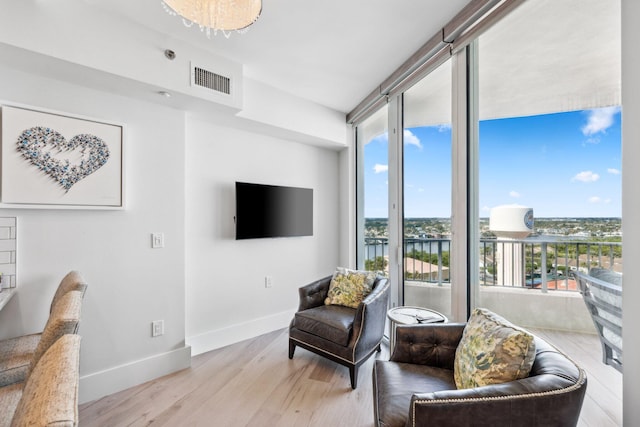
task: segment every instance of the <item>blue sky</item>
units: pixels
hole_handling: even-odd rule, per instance
[[[480,121],[480,217],[488,217],[491,207],[508,204],[524,205],[533,208],[535,217],[621,217],[621,114],[618,106],[600,109],[514,118]],[[451,128],[444,125],[405,129],[405,216],[410,217],[450,217],[451,206]],[[388,160],[386,135],[380,135],[365,146],[365,217],[387,217]]]

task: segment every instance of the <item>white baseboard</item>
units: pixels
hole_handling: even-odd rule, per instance
[[[85,403],[186,368],[191,367],[191,357],[209,351],[262,335],[288,326],[295,313],[295,309],[229,326],[187,338],[185,347],[84,376],[80,378],[80,388],[79,403]]]
[[[188,345],[183,348],[160,354],[81,377],[79,391],[79,403],[89,402],[114,393],[191,366],[191,349]]]
[[[263,334],[287,327],[290,323],[295,313],[295,310],[290,310],[272,315],[229,326],[221,329],[214,330],[186,338],[186,343],[191,347],[193,356],[242,341],[256,337]]]

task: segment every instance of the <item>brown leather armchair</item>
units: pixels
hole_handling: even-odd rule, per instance
[[[333,305],[325,305],[324,301],[327,296],[332,276],[329,276],[299,288],[299,308],[290,324],[289,337],[289,359],[293,358],[296,346],[299,346],[349,368],[352,390],[357,387],[358,367],[368,359],[376,350],[380,352],[380,344],[383,338],[389,294],[389,284],[386,278],[378,276],[374,282],[372,292],[355,308]]]
[[[540,338],[535,336],[536,356],[530,375],[523,379],[494,385],[465,389],[456,389],[453,372],[456,349],[461,338],[465,324],[451,324],[398,325],[396,332],[396,345],[390,361],[375,360],[373,374],[375,426],[383,427],[426,426],[493,426],[530,427],[575,426],[578,422],[587,382],[585,372],[562,353]]]

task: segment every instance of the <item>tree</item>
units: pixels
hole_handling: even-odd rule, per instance
[[[385,271],[386,268],[388,264],[388,262],[386,258],[382,256],[379,256],[374,259],[369,259],[365,260],[365,269],[368,271]]]

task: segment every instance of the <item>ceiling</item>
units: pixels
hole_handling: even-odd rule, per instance
[[[523,2],[508,15],[478,37],[478,67],[479,119],[484,120],[509,117],[518,117],[617,106],[621,105],[621,0],[536,0]],[[406,92],[404,98],[404,126],[409,127],[451,124],[451,63],[446,63]],[[386,115],[382,112],[369,119],[365,140],[382,133],[387,125]]]
[[[315,2],[296,0],[264,0],[262,15],[246,34],[233,33],[228,39],[220,34],[209,38],[196,27],[186,28],[178,17],[171,16],[163,9],[160,0],[84,0],[85,2],[159,32],[203,48],[212,53],[243,64],[245,76],[306,99],[342,112],[349,112],[365,97],[461,10],[471,0],[324,0]]]

